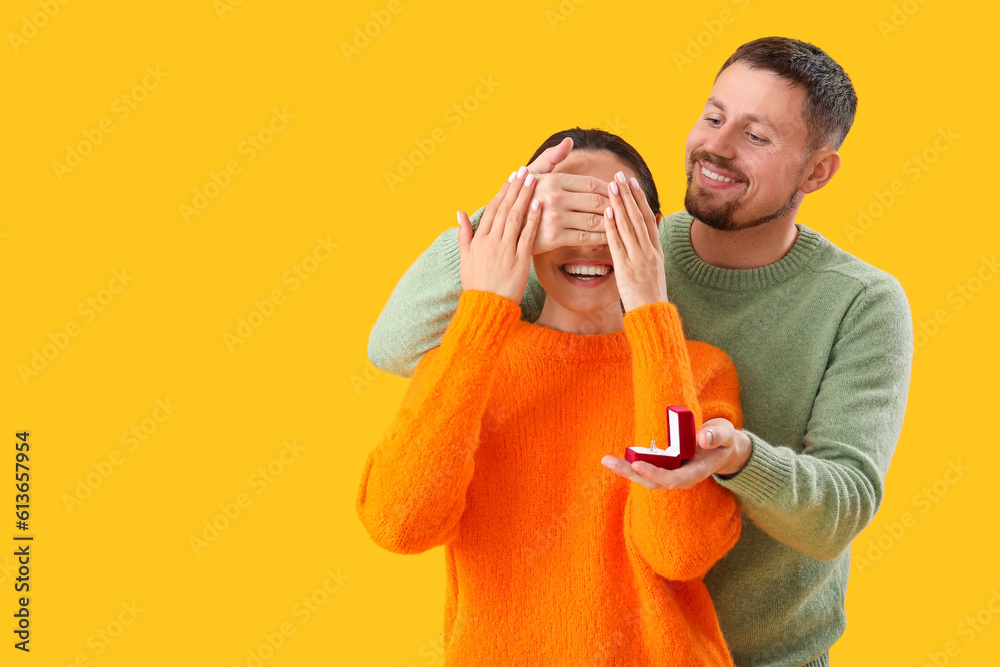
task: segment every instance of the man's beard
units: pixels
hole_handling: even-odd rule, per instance
[[[785,203],[770,214],[747,221],[737,222],[733,220],[733,214],[740,206],[743,195],[713,207],[707,200],[711,193],[697,198],[692,191],[692,183],[697,162],[709,165],[715,165],[736,175],[739,180],[746,182],[746,178],[728,159],[710,155],[701,151],[692,153],[690,160],[691,168],[687,175],[687,187],[684,204],[688,213],[708,227],[721,231],[734,231],[753,228],[782,217],[795,206],[798,196],[798,188],[792,191]],[[805,167],[804,163],[796,180],[800,179]]]

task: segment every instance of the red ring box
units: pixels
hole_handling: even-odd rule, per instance
[[[669,436],[669,445],[666,449],[658,447],[654,450],[649,447],[626,447],[625,460],[629,462],[644,461],[661,468],[672,470],[680,468],[684,461],[693,457],[695,450],[695,422],[693,413],[682,406],[668,406],[666,410]]]

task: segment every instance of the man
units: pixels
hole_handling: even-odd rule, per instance
[[[689,487],[710,475],[735,494],[744,516],[741,540],[704,578],[735,662],[741,667],[829,666],[829,649],[846,628],[845,603],[851,541],[870,523],[882,500],[885,476],[902,426],[910,375],[913,334],[908,302],[897,280],[841,250],[794,219],[805,195],[826,185],[841,166],[838,150],[853,122],[857,99],[847,73],[818,47],[788,38],[763,38],[741,46],[721,68],[705,108],[687,138],[685,212],[672,214],[660,225],[669,299],[683,316],[686,338],[715,345],[728,353],[739,371],[745,430],[737,430],[723,420],[712,420],[699,431],[697,456],[676,472],[606,456],[603,465],[650,488]],[[377,367],[407,378],[425,351],[439,344],[461,293],[457,228],[445,231],[404,275],[371,333],[368,355]],[[541,155],[530,167],[539,177],[534,196],[543,202],[543,216],[532,254],[563,245],[600,245],[606,243],[601,216],[607,204],[607,184],[588,177],[547,173],[569,153],[567,141]],[[545,295],[532,272],[521,306],[525,320],[537,319]]]

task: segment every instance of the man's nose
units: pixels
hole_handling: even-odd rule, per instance
[[[736,128],[730,129],[730,125],[719,128],[709,130],[707,136],[702,144],[701,148],[711,155],[729,159],[735,159],[736,134],[739,132]]]

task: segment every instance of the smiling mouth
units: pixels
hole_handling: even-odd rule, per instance
[[[708,169],[704,164],[700,163],[700,172],[705,176],[716,181],[728,183],[737,183],[742,181],[724,176]]]
[[[607,265],[583,265],[567,264],[559,267],[561,271],[570,276],[577,279],[586,281],[598,279],[608,275],[613,272],[613,266]]]

